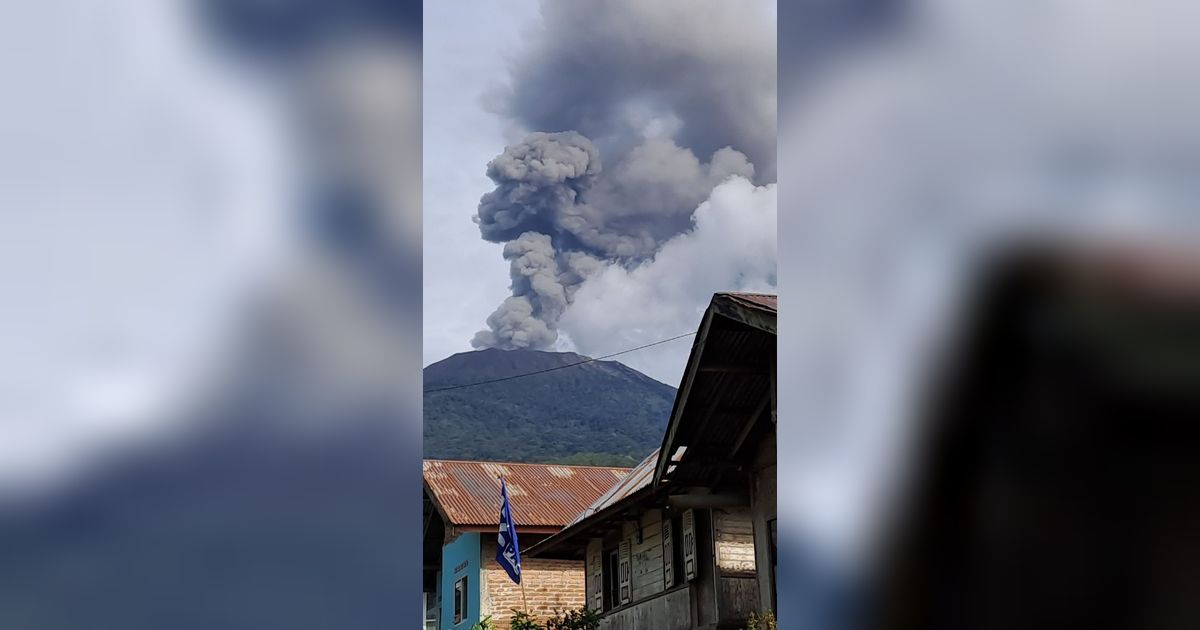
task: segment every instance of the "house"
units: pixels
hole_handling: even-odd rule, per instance
[[[512,609],[524,607],[521,587],[513,583],[495,559],[500,507],[500,478],[504,477],[521,548],[527,548],[561,529],[590,504],[626,476],[628,468],[466,461],[424,460],[423,465],[424,490],[423,579],[426,630],[465,630],[490,614],[499,628],[507,628]],[[522,574],[529,611],[540,618],[556,610],[580,608],[584,603],[583,563],[579,560],[522,557]]]
[[[777,300],[772,294],[718,293],[712,299],[698,329],[661,446],[562,530],[525,551],[528,557],[585,561],[587,606],[603,611],[604,630],[687,630],[705,628],[741,628],[751,612],[775,610],[776,506],[776,413],[775,380]]]

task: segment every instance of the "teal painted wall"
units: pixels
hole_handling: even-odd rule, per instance
[[[480,620],[480,560],[481,550],[479,533],[463,533],[450,543],[443,546],[442,559],[442,601],[441,630],[466,630]],[[467,578],[468,603],[466,615],[459,624],[454,624],[454,584],[465,575]]]

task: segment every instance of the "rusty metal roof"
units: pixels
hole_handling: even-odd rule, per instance
[[[599,497],[627,476],[629,469],[623,468],[518,463],[442,460],[424,460],[423,475],[426,488],[446,520],[454,526],[497,526],[501,502],[499,477],[503,476],[507,485],[513,519],[518,526],[562,528]]]
[[[778,295],[772,294],[741,292],[726,292],[716,294],[717,295],[728,296],[733,299],[749,303],[749,305],[756,306],[768,310],[778,312]]]
[[[629,504],[634,503],[647,493],[652,491],[651,484],[654,478],[655,466],[658,460],[659,449],[655,449],[619,482],[615,484],[575,517],[567,526],[547,539],[539,542],[525,551],[531,556],[537,556],[562,545],[566,541],[577,537],[580,532],[590,530],[598,520],[602,521],[622,512]]]
[[[573,525],[598,512],[602,511],[650,484],[652,480],[659,450],[655,449],[620,481],[613,486],[573,519],[568,525]]]

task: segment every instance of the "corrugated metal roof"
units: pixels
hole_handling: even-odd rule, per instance
[[[549,538],[537,543],[525,551],[533,557],[543,553],[550,549],[561,545],[564,541],[575,537],[577,533],[591,528],[596,519],[604,519],[603,512],[620,513],[622,501],[630,500],[649,487],[654,477],[659,449],[655,449],[620,481],[599,497],[560,531]]]
[[[725,295],[745,302],[749,302],[752,305],[764,308],[776,312],[778,311],[778,300],[777,295],[773,294],[742,292],[723,292],[716,295]]]
[[[518,526],[563,527],[599,497],[627,476],[629,469],[621,468],[518,463],[442,460],[424,460],[423,475],[426,486],[448,521],[455,526],[497,524],[501,502],[499,477],[503,476],[507,485],[513,519]]]
[[[607,508],[650,484],[653,477],[659,449],[656,449],[635,467],[619,482],[614,485],[572,520],[570,525],[580,522],[589,516]]]

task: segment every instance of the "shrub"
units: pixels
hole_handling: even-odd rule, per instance
[[[597,630],[599,626],[600,616],[599,612],[584,607],[579,609],[559,612],[555,610],[555,615],[546,620],[545,630]]]
[[[525,612],[515,609],[511,609],[513,615],[510,621],[510,630],[543,630],[543,626],[538,623],[532,616]]]
[[[471,626],[470,630],[495,630],[495,624],[492,620],[492,616],[488,615],[476,623]]]
[[[777,630],[777,623],[772,611],[767,610],[760,617],[756,612],[751,612],[747,622],[746,630]]]

